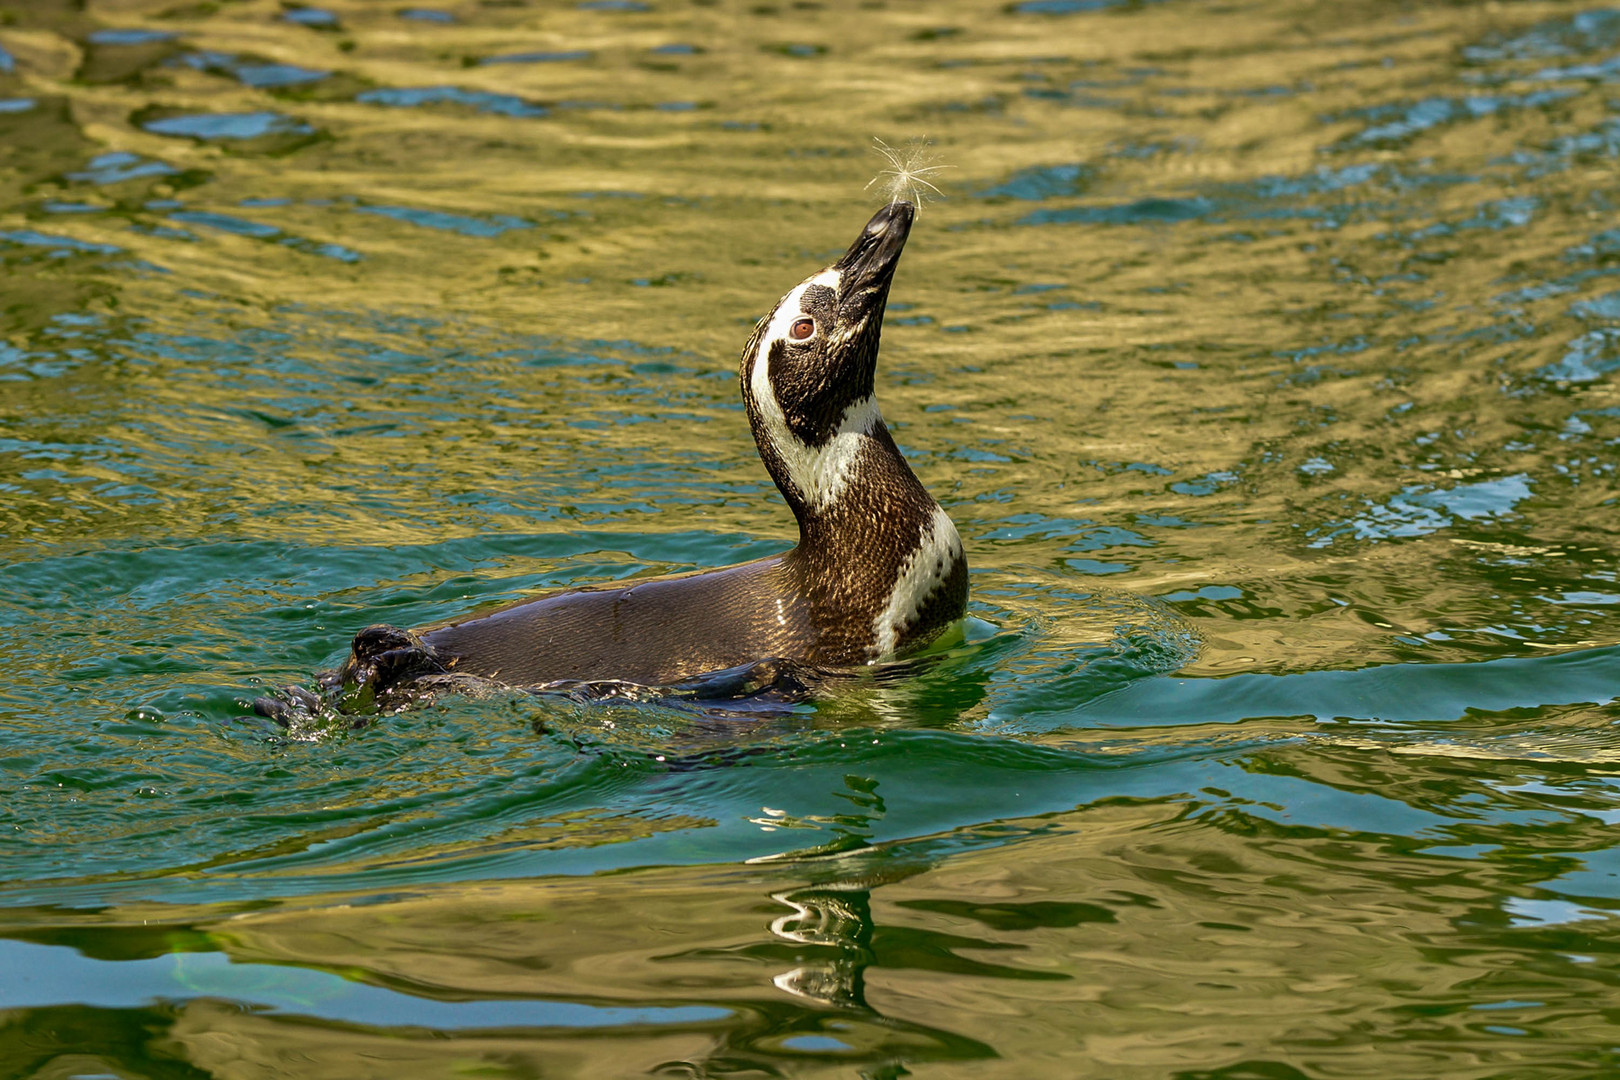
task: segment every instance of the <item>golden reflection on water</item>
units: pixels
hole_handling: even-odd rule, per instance
[[[14,264],[10,325],[22,332],[54,308],[137,314],[148,332],[194,332],[205,312],[218,336],[307,327],[305,312],[381,312],[449,321],[417,332],[439,349],[492,328],[560,340],[624,341],[673,350],[697,380],[656,383],[692,406],[666,423],[617,427],[612,452],[653,454],[697,438],[752,486],[683,523],[785,539],[790,524],[763,485],[724,373],[753,319],[859,225],[862,184],[882,166],[869,141],[928,134],[947,163],[950,198],[928,208],[901,273],[885,349],[884,407],[927,481],[975,539],[975,566],[1010,569],[993,537],[1009,491],[1020,513],[1052,519],[1054,542],[1016,544],[1018,563],[1062,563],[1064,522],[1127,524],[1138,513],[1221,525],[1155,535],[1156,557],[1131,558],[1132,574],[1098,581],[1144,594],[1229,584],[1273,616],[1208,626],[1200,672],[1397,659],[1392,642],[1468,625],[1495,561],[1457,551],[1450,536],[1417,537],[1396,549],[1309,546],[1414,479],[1454,486],[1520,472],[1540,477],[1562,447],[1502,453],[1525,429],[1558,429],[1569,411],[1562,398],[1511,393],[1564,351],[1570,336],[1508,333],[1567,308],[1566,299],[1528,299],[1505,318],[1487,302],[1510,282],[1556,271],[1601,222],[1588,197],[1611,173],[1581,164],[1535,177],[1533,229],[1457,229],[1436,246],[1407,239],[1430,220],[1458,222],[1522,191],[1503,160],[1601,122],[1605,98],[1586,92],[1434,129],[1415,161],[1404,143],[1363,141],[1366,102],[1408,102],[1458,78],[1460,48],[1570,9],[1559,4],[1435,6],[1392,16],[1382,5],[1251,5],[1239,17],[1159,3],[1072,19],[1017,15],[979,5],[653,5],[651,10],[450,5],[451,23],[418,23],[376,4],[328,5],[337,29],[309,29],[267,4],[30,6],[0,33],[17,66],[10,93],[37,95],[38,108],[14,114],[5,224],[120,248],[118,259]],[[473,370],[488,394],[442,416],[431,411],[438,369],[375,371],[372,386],[293,417],[243,414],[243,384],[194,359],[93,370],[19,390],[25,415],[71,413],[92,402],[133,453],[162,455],[172,417],[242,452],[213,461],[200,483],[181,468],[146,509],[80,495],[44,516],[36,503],[15,505],[11,527],[46,542],[151,521],[215,533],[252,516],[252,534],[398,543],[521,526],[494,514],[413,516],[409,502],[530,484],[602,456],[602,445],[551,419],[637,405],[601,402],[599,376],[574,382],[480,355]],[[1160,199],[1231,199],[1235,211],[1165,226],[1017,225],[1040,204],[992,193],[1022,169],[1076,167],[1057,208]],[[156,107],[166,115],[279,113],[312,134],[229,140],[164,136],[145,129]],[[1609,475],[1538,506],[1535,538],[1567,558],[1613,493]],[[1253,186],[1353,165],[1385,175],[1347,196],[1306,196],[1303,213],[1271,215]],[[167,164],[172,172],[101,187],[60,180],[110,149]],[[526,119],[456,102],[390,108],[367,92],[446,87],[547,114]],[[609,526],[610,481],[587,481],[576,523]],[[257,89],[240,72],[277,63],[328,76]],[[104,25],[176,35],[145,46],[84,45]],[[398,209],[455,216],[496,236],[401,224]],[[268,239],[182,218],[219,213],[273,230]],[[1315,611],[1339,574],[1358,583],[1345,610]],[[329,438],[301,446],[277,434],[286,418]],[[102,213],[50,214],[48,200],[84,199]],[[1611,404],[1612,385],[1581,389],[1587,411]],[[90,466],[82,478],[115,486],[125,475]],[[1438,575],[1447,595],[1403,587]],[[1544,643],[1565,648],[1591,642],[1576,631]],[[484,62],[534,52],[561,60]],[[314,253],[333,244],[358,262]]]
[[[464,1030],[354,1023],[223,994],[96,1015],[96,1042],[19,1075],[114,1072],[162,1058],[224,1077],[505,1074],[1221,1077],[1602,1075],[1613,1070],[1609,906],[1615,707],[1601,687],[1614,662],[1616,330],[1613,46],[1571,3],[1124,3],[1055,16],[1039,3],[423,3],[445,18],[402,18],[403,3],[330,2],[325,23],[270,1],[29,0],[0,17],[0,523],[7,566],[62,561],[16,587],[4,640],[162,766],[202,751],[125,710],[155,683],[298,678],[355,616],[392,617],[565,584],[750,557],[792,538],[737,408],[734,358],[755,317],[850,239],[871,207],[872,141],[928,136],[949,169],[915,229],[894,290],[878,387],[898,439],[967,539],[979,614],[1001,627],[907,683],[862,682],[808,716],[657,733],[588,708],[555,726],[632,756],[651,741],[699,760],[734,743],[848,729],[981,733],[994,750],[1089,754],[1119,787],[1093,801],[1084,782],[1036,817],[979,810],[995,771],[940,767],[931,780],[977,825],[863,849],[867,817],[728,803],[743,768],[694,771],[638,801],[607,785],[553,807],[547,756],[583,753],[490,724],[489,744],[429,718],[264,752],[210,731],[253,777],[219,798],[171,784],[159,869],[187,887],[218,873],[279,900],[5,911],[6,937],[152,955],[201,949],[447,1003],[544,999],[599,1007],[718,1007],[725,1019]],[[482,882],[442,879],[519,854],[666,841],[674,859],[740,821],[773,833],[775,859]],[[94,888],[66,815],[99,793],[44,754],[16,762],[20,799],[59,799],[61,848],[30,823],[44,873]],[[1162,715],[1088,677],[1084,651],[1141,638],[1188,695]],[[125,799],[82,828],[98,847],[127,851],[149,825]],[[296,825],[216,839],[255,792]],[[516,778],[491,822],[454,800],[493,776]],[[138,578],[115,602],[79,603],[71,586],[97,574]],[[28,682],[0,689],[8,718],[47,715]],[[1561,654],[1586,666],[1486,670],[1467,663]],[[13,1049],[71,1019],[53,1013],[0,1031]],[[410,887],[295,895],[353,873]],[[1187,767],[1138,797],[1131,762]],[[1451,712],[1379,724],[1427,692]],[[310,784],[310,809],[273,800],[280,784]],[[331,775],[310,780],[308,748],[332,755]],[[205,138],[196,118],[259,135]],[[1516,670],[1524,696],[1486,700]],[[437,733],[466,756],[429,757]]]
[[[1569,930],[1523,917],[1506,933],[1496,903],[1503,891],[1535,896],[1489,862],[1390,849],[1369,833],[1297,839],[1270,815],[1225,813],[1211,824],[1172,806],[1099,805],[1036,821],[999,823],[1024,838],[930,864],[867,853],[782,867],[651,869],[613,876],[426,886],[382,902],[349,906],[341,893],[227,915],[146,904],[84,916],[63,937],[93,943],[93,928],[183,926],[187,948],[222,950],[237,964],[294,965],[436,1001],[562,1000],[609,1008],[714,1006],[723,1019],[618,1025],[596,1034],[566,1026],[458,1031],[451,1040],[414,1027],[407,1005],[389,1029],[242,1010],[203,998],[181,1006],[167,1035],[193,1064],[221,1077],[400,1075],[487,1068],[509,1075],[697,1075],[787,1067],[793,1075],[844,1075],[901,1062],[936,1076],[1164,1076],[1221,1062],[1295,1062],[1306,1076],[1460,1075],[1558,1059],[1597,1063],[1608,1003],[1594,988]],[[1480,1040],[1482,1028],[1529,1013],[1559,1017],[1533,1040]],[[8,933],[29,934],[13,916]]]

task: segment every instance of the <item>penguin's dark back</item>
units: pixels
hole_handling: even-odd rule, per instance
[[[532,601],[421,632],[421,637],[456,671],[523,687],[563,681],[612,679],[658,686],[771,656],[811,657],[817,650],[809,607],[781,555],[700,574],[642,580],[618,587],[574,591]]]

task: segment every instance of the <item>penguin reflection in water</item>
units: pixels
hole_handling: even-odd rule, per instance
[[[347,663],[320,679],[328,691],[343,690],[347,707],[404,702],[423,692],[491,684],[536,689],[599,683],[695,687],[701,696],[734,696],[775,684],[793,670],[854,667],[903,656],[932,643],[963,617],[968,591],[966,562],[956,527],[907,466],[880,414],[874,394],[874,375],[889,288],[915,215],[913,203],[897,199],[874,214],[844,256],[792,289],[757,325],[740,358],[741,390],[761,459],[799,523],[799,544],[783,554],[717,570],[573,590],[410,631],[379,624],[359,631]],[[261,711],[285,712],[286,703],[260,700]],[[319,705],[307,692],[291,691],[301,706]]]

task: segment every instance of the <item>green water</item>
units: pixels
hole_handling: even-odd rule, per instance
[[[837,2],[439,2],[0,1],[0,961],[0,1078],[545,1077],[1585,1078],[1620,1073],[1620,599],[1616,464],[1620,461],[1620,12],[1561,3]],[[795,530],[756,456],[735,385],[735,359],[756,317],[850,242],[875,205],[873,139],[930,138],[944,165],[896,278],[877,383],[886,416],[919,475],[958,522],[974,572],[967,640],[930,662],[854,679],[813,701],[721,709],[679,699],[451,698],[393,715],[272,725],[244,702],[338,661],[363,624],[415,624],[560,586],[722,565],[786,549]]]

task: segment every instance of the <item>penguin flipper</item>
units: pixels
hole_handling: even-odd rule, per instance
[[[353,640],[350,657],[338,670],[317,676],[323,689],[338,692],[337,708],[343,712],[353,712],[386,705],[386,700],[403,688],[447,674],[449,669],[436,650],[409,631],[387,624],[374,624],[359,631]]]
[[[437,651],[410,632],[388,624],[374,624],[359,631],[353,640],[350,656],[338,669],[317,673],[318,694],[299,686],[285,686],[273,695],[255,698],[251,705],[256,713],[288,728],[298,717],[334,713],[350,715],[408,704],[456,680]]]

